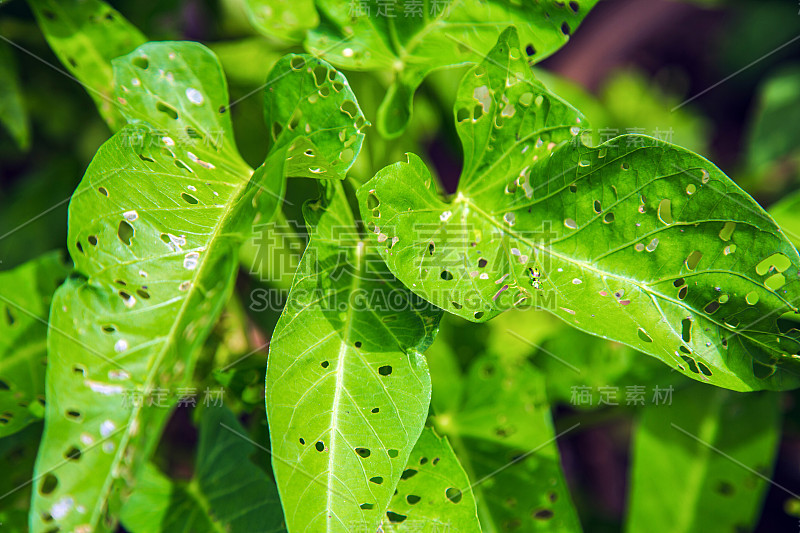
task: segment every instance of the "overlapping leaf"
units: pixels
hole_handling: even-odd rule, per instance
[[[423,352],[431,342],[442,312],[417,298],[390,275],[373,248],[359,234],[342,186],[337,182],[324,182],[326,194],[317,202],[304,205],[304,214],[312,236],[296,275],[288,301],[273,336],[267,365],[266,402],[271,438],[274,470],[290,532],[345,532],[377,529],[424,424],[430,397],[430,380]]]
[[[484,54],[492,48],[501,32],[510,24],[516,24],[520,30],[523,42],[523,53],[532,61],[540,61],[563,45],[597,0],[563,2],[551,0],[522,2],[457,0],[418,2],[407,1],[385,2],[378,0],[351,3],[332,0],[323,0],[316,3],[323,17],[320,26],[310,32],[306,44],[312,53],[328,60],[340,68],[362,70],[382,69],[395,73],[395,78],[378,112],[378,128],[386,137],[395,137],[401,134],[410,118],[414,93],[426,75],[434,69],[483,60]]]
[[[122,509],[121,522],[130,533],[217,533],[223,531],[231,533],[277,533],[286,531],[275,485],[261,469],[245,459],[255,451],[244,429],[229,410],[223,407],[209,407],[203,412],[200,425],[200,439],[193,479],[187,483],[172,480],[151,464],[142,470],[135,491]]]
[[[779,404],[780,396],[774,393],[740,394],[709,387],[694,386],[675,392],[673,404],[667,409],[645,409],[634,436],[631,496],[626,530],[632,533],[640,531],[679,533],[715,531],[751,531],[755,526],[768,485],[764,477],[769,477],[777,451],[781,421]]]
[[[384,169],[359,191],[362,212],[374,239],[394,243],[379,250],[394,274],[419,295],[449,311],[475,321],[486,320],[509,308],[533,305],[545,308],[581,330],[622,342],[657,357],[690,377],[735,390],[792,388],[799,384],[800,346],[793,331],[781,332],[776,321],[782,313],[795,312],[800,296],[797,251],[758,204],[710,162],[686,150],[641,135],[622,136],[592,148],[580,143],[581,115],[546,90],[531,75],[519,49],[515,30],[509,29],[484,63],[464,76],[456,105],[457,128],[464,146],[465,164],[457,194],[446,201],[439,197],[427,168],[417,156]]]
[[[64,263],[61,252],[52,252],[12,270],[0,273],[0,437],[4,437],[20,430],[32,422],[42,417],[44,410],[45,371],[47,359],[46,345],[47,333],[47,321],[51,299],[57,287],[70,272],[70,267]]]
[[[264,0],[245,0],[243,3],[248,17],[255,28],[260,32],[268,36],[291,42],[297,42],[302,40],[307,30],[315,27],[319,21],[319,17],[315,8],[313,0],[274,1]]]
[[[257,211],[269,217],[279,203],[284,182],[286,150],[271,150],[264,165],[254,172],[239,158],[232,140],[229,115],[216,113],[227,104],[227,91],[222,74],[211,53],[196,43],[148,43],[117,62],[117,72],[131,74],[130,82],[117,84],[126,117],[151,117],[124,128],[100,148],[70,203],[69,249],[81,278],[70,279],[56,294],[47,352],[56,354],[47,370],[47,422],[36,469],[41,478],[33,499],[31,531],[46,531],[52,529],[105,531],[111,529],[121,503],[160,434],[169,409],[152,408],[154,394],[172,404],[190,378],[199,351],[233,287],[240,241],[249,235]],[[285,75],[300,83],[313,72],[289,70]],[[355,122],[341,112],[343,130]],[[65,454],[75,459],[64,463]]]
[[[441,530],[452,530],[465,533],[481,531],[476,509],[476,504],[468,478],[446,438],[438,436],[432,428],[425,428],[413,450],[387,511],[387,516],[382,525],[382,531],[399,533],[408,532],[435,532]]]
[[[3,42],[0,46],[0,79],[4,80],[0,88],[0,123],[3,124],[17,144],[22,149],[27,149],[30,142],[30,132],[27,112],[18,78],[15,62],[9,45]]]
[[[113,77],[111,60],[130,52],[146,40],[142,33],[102,0],[29,0],[42,32],[56,55],[65,67],[85,88],[96,104],[102,116],[114,131],[123,127],[125,122],[114,99]]]
[[[436,429],[448,436],[470,477],[478,506],[478,514],[484,531],[536,531],[575,532],[581,530],[561,469],[543,376],[522,360],[511,360],[488,355],[475,361],[464,378],[463,393],[456,410],[437,412],[433,419]],[[453,380],[462,378],[456,375],[447,377]]]

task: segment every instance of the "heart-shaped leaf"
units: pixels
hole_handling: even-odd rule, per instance
[[[439,68],[480,61],[493,46],[501,32],[512,23],[522,32],[523,52],[530,61],[541,61],[562,46],[598,0],[585,0],[566,2],[552,0],[523,2],[456,0],[424,3],[411,1],[391,2],[372,0],[364,2],[344,2],[333,0],[321,0],[316,3],[323,16],[321,25],[310,32],[306,44],[308,50],[340,68],[358,70],[381,69],[395,73],[395,78],[378,111],[378,128],[382,135],[391,138],[402,134],[410,118],[414,93],[427,74]]]
[[[644,136],[625,135],[595,147],[584,146],[580,138],[581,115],[537,83],[521,56],[515,30],[508,30],[484,63],[464,76],[456,105],[457,129],[464,145],[465,163],[457,194],[442,200],[425,165],[417,156],[384,169],[359,190],[362,213],[374,239],[396,243],[378,250],[394,274],[420,296],[453,313],[479,322],[513,307],[543,307],[585,332],[617,340],[658,358],[692,378],[737,390],[792,388],[799,383],[800,347],[794,331],[782,332],[777,323],[782,313],[795,312],[800,293],[798,252],[758,204],[710,162],[687,150]]]
[[[304,214],[311,238],[299,266],[286,306],[272,336],[267,368],[266,400],[275,472],[289,531],[342,532],[377,529],[423,426],[430,401],[430,379],[423,353],[437,330],[442,311],[417,298],[390,275],[375,251],[360,235],[340,182],[319,182],[325,184],[323,199],[304,205]]]

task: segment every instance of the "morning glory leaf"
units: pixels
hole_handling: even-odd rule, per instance
[[[414,93],[426,75],[435,69],[480,61],[493,46],[503,30],[513,24],[519,28],[522,41],[521,53],[526,56],[526,61],[539,62],[561,47],[598,0],[563,2],[553,0],[520,2],[459,0],[439,2],[384,2],[377,0],[362,2],[346,2],[323,0],[316,3],[323,17],[320,26],[309,32],[305,47],[315,55],[326,59],[339,68],[358,70],[386,70],[394,73],[395,77],[378,111],[378,128],[382,135],[391,138],[401,135],[410,118]]]
[[[777,452],[781,424],[780,395],[773,393],[741,394],[710,387],[694,386],[676,391],[671,406],[661,408],[651,407],[644,409],[634,435],[630,501],[626,529],[631,533],[645,530],[657,533],[685,533],[715,530],[751,531],[756,525],[768,484],[764,477],[770,477]],[[659,484],[659,490],[653,491],[653,483]]]
[[[118,94],[127,99],[126,112],[139,118],[102,145],[70,201],[69,248],[77,273],[56,292],[50,324],[47,353],[58,354],[47,366],[46,426],[35,470],[39,479],[33,498],[30,529],[35,532],[53,529],[111,531],[121,504],[132,487],[140,466],[146,463],[180,389],[188,385],[202,346],[230,295],[238,268],[238,253],[241,242],[249,236],[257,214],[270,217],[281,201],[285,182],[287,148],[273,149],[255,172],[239,158],[230,133],[230,119],[213,115],[209,106],[228,101],[222,74],[211,53],[194,43],[150,43],[117,61],[117,72],[125,72],[125,61],[138,71],[139,84],[120,85]],[[164,408],[152,407],[153,393],[163,390],[168,398],[158,397]],[[194,132],[186,138],[171,135],[171,126]],[[209,136],[217,126],[222,129],[222,142],[210,142]],[[286,77],[302,78],[310,73],[289,71]],[[203,85],[198,85],[197,69],[204,70]],[[194,87],[200,96],[186,91]]]
[[[426,361],[422,354],[437,330],[441,312],[415,296],[390,275],[372,246],[360,236],[341,183],[324,181],[324,197],[303,207],[311,238],[299,266],[287,302],[271,340],[266,379],[266,404],[270,430],[274,471],[290,532],[344,532],[377,529],[427,417],[431,389]]]
[[[392,272],[414,292],[442,308],[473,321],[484,321],[510,308],[542,307],[585,332],[615,340],[654,356],[692,378],[734,390],[787,389],[798,385],[800,344],[794,331],[782,331],[777,324],[781,314],[798,311],[800,258],[794,247],[760,206],[712,163],[689,151],[645,136],[625,135],[592,148],[581,143],[579,114],[540,85],[519,58],[516,31],[508,30],[483,64],[464,75],[456,104],[457,128],[464,147],[465,162],[458,190],[452,198],[441,198],[424,163],[417,156],[383,169],[359,190],[362,213],[373,239],[396,243],[379,249]]]
[[[481,531],[476,509],[475,499],[467,477],[447,439],[438,436],[432,428],[425,428],[415,446],[393,496],[382,524],[382,530],[386,533],[398,533],[422,531],[452,530],[467,533]]]
[[[50,301],[56,288],[70,272],[71,267],[65,264],[61,252],[51,252],[9,271],[0,272],[0,438],[17,432],[44,415],[44,387],[47,358],[46,345],[47,329]]]
[[[226,407],[210,406],[203,410],[199,427],[200,439],[193,478],[188,482],[172,480],[151,464],[142,469],[135,490],[121,511],[121,522],[130,533],[209,533],[223,531],[234,533],[276,533],[285,532],[282,513],[275,484],[258,466],[246,460],[256,449],[235,416]]]
[[[505,531],[511,528],[526,531],[581,532],[581,526],[562,473],[549,405],[546,397],[544,376],[522,359],[515,360],[487,354],[471,364],[466,375],[451,375],[450,379],[463,381],[463,392],[455,410],[437,412],[433,419],[434,427],[449,438],[471,480],[471,488],[478,503],[478,513],[483,531]]]
[[[114,132],[126,124],[113,97],[113,76],[111,60],[127,53],[146,41],[145,36],[113,8],[101,0],[28,0],[37,20],[38,24],[53,51],[65,67],[87,91],[97,106],[101,115]]]

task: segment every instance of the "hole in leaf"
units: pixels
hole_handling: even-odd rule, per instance
[[[603,222],[607,224],[608,224],[612,223],[615,219],[614,213],[612,212],[608,212],[603,218]]]
[[[371,413],[375,414],[379,413],[380,409],[377,407],[376,407],[371,410]]]
[[[185,192],[181,194],[182,199],[188,203],[192,205],[194,205],[198,204],[198,200],[193,196]]]
[[[399,451],[395,449],[389,449],[387,452],[387,453],[390,458],[394,458],[398,457],[399,453]]]
[[[134,235],[134,230],[132,226],[126,221],[122,219],[119,224],[117,233],[119,238],[124,244],[129,246],[131,244],[131,240]]]
[[[443,280],[448,281],[452,280],[453,278],[453,274],[446,270],[443,270],[440,275]]]
[[[553,518],[554,514],[552,510],[548,509],[541,509],[533,512],[533,518],[544,521],[549,520]]]
[[[147,57],[141,56],[139,56],[132,59],[132,61],[133,65],[143,70],[147,69],[149,65],[149,61]]]
[[[172,119],[177,121],[178,115],[177,111],[171,106],[163,102],[157,102],[156,109],[160,112],[164,113]]]
[[[640,328],[638,328],[637,332],[640,339],[645,342],[653,342],[652,338],[650,337],[644,329]]]
[[[383,483],[383,478],[379,476],[376,476],[371,478],[370,477],[369,481],[375,484],[377,484],[379,485]]]
[[[320,364],[322,368],[328,368],[329,364],[329,362],[328,361],[324,361],[320,363]]]
[[[73,446],[67,450],[64,455],[67,460],[71,460],[76,461],[80,459],[81,457],[81,452],[77,447]]]
[[[720,239],[726,242],[730,240],[733,234],[736,227],[736,223],[731,221],[727,221],[723,226],[719,234]]]
[[[673,219],[671,211],[671,199],[662,199],[658,206],[658,214],[659,220],[663,223],[668,225],[673,223]]]
[[[387,511],[386,515],[390,523],[400,523],[406,520],[408,516],[404,515],[401,515],[397,513],[391,511]]]
[[[678,292],[678,298],[681,300],[685,299],[688,293],[688,285],[683,285]]]
[[[454,503],[459,503],[462,498],[462,492],[458,489],[453,487],[449,487],[445,492],[447,499]]]
[[[418,471],[414,469],[406,469],[401,475],[401,480],[405,480],[409,479],[414,476],[418,473]]]
[[[686,260],[686,265],[689,270],[695,270],[703,256],[702,252],[695,250],[689,254]]]
[[[682,338],[684,342],[689,343],[691,340],[691,336],[692,322],[691,318],[688,317],[682,320]]]
[[[378,369],[379,374],[383,376],[388,376],[392,373],[393,369],[390,365],[386,365],[381,367]]]
[[[759,296],[757,292],[753,291],[752,291],[747,294],[745,298],[747,303],[750,305],[755,305],[757,304],[759,300]]]
[[[322,441],[318,441],[315,445],[315,449],[319,452],[323,452],[325,449],[324,443]]]
[[[362,458],[367,458],[371,455],[371,451],[369,449],[365,448],[355,448],[355,452]]]
[[[359,506],[362,510],[370,510],[374,509],[374,504],[364,503]]]
[[[712,314],[718,310],[720,306],[720,304],[717,300],[713,300],[715,301],[710,302],[705,306],[704,311],[708,314]]]
[[[102,186],[98,188],[98,191],[103,195],[107,197],[109,196],[108,190],[104,187],[102,187]]]
[[[53,474],[49,473],[44,476],[40,485],[40,493],[44,495],[51,494],[55,490],[58,485],[58,480]]]
[[[410,505],[416,505],[420,500],[421,502],[421,497],[417,495],[416,495],[411,494],[407,495],[406,500]]]

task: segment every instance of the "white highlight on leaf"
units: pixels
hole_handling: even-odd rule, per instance
[[[185,93],[189,101],[196,105],[202,105],[204,102],[204,97],[200,91],[194,88],[190,87],[186,89]]]
[[[129,345],[127,341],[124,339],[120,339],[115,343],[114,348],[114,350],[119,353],[124,351],[128,349]]]
[[[71,509],[74,503],[73,497],[67,496],[53,504],[51,508],[50,513],[53,519],[58,520],[64,518]]]
[[[110,370],[108,373],[109,379],[114,380],[125,380],[130,378],[130,374],[123,370]]]
[[[184,268],[189,270],[193,270],[197,267],[199,255],[199,253],[195,252],[191,252],[185,255],[183,264]]]
[[[123,386],[117,385],[111,385],[104,383],[87,380],[85,383],[90,387],[92,391],[105,395],[120,394],[124,392]]]
[[[102,437],[106,438],[116,429],[116,425],[110,420],[105,420],[100,427],[100,433]]]
[[[82,435],[81,433],[80,439],[83,444],[87,446],[91,445],[94,443],[94,439],[91,435],[87,433],[83,433]]]
[[[439,217],[442,222],[446,222],[452,215],[452,212],[448,210],[449,211],[445,211],[439,215],[441,216]]]
[[[138,213],[134,210],[130,210],[132,211],[127,211],[123,213],[123,217],[128,221],[134,221],[138,219]]]
[[[175,141],[170,137],[166,136],[162,138],[162,141],[168,146],[173,146],[175,145]]]
[[[348,58],[353,57],[354,53],[353,49],[348,47],[348,48],[343,49],[342,54],[343,56]]]

